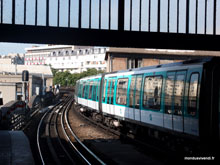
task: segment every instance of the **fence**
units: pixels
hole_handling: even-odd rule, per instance
[[[220,0],[0,0],[0,24],[14,24],[40,26],[49,26],[58,27],[95,29],[108,30],[133,31],[150,32],[177,33],[215,35],[220,35]]]

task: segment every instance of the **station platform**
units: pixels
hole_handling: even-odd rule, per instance
[[[31,151],[30,146],[28,139],[24,133],[22,132],[24,131],[9,131],[1,130],[0,133],[0,164],[9,165],[22,165],[26,164],[30,165],[34,164],[34,161],[33,156]]]

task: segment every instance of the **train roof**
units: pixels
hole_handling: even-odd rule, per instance
[[[181,68],[181,66],[194,65],[203,65],[205,63],[212,61],[214,57],[208,57],[210,58],[205,58],[190,60],[180,62],[165,64],[158,65],[152,66],[143,67],[130,69],[117,71],[113,72],[100,74],[91,76],[85,77],[79,80],[84,80],[92,78],[98,78],[102,77],[103,74],[106,75],[121,73],[127,73],[125,72],[136,71],[136,72],[139,71],[148,70],[160,68],[164,68],[180,66]]]
[[[92,78],[96,79],[94,78],[101,78],[102,76],[102,74],[97,74],[99,75],[94,75],[81,78],[80,80],[84,80]]]

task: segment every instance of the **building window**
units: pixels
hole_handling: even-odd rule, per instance
[[[136,59],[132,58],[128,58],[127,61],[127,69],[137,68],[142,67],[142,59],[134,58]]]
[[[66,55],[68,56],[69,55],[69,51],[66,51]]]

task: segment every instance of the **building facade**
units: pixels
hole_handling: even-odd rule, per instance
[[[106,59],[107,65],[107,72],[111,72],[135,68],[148,66],[165,64],[169,63],[178,62],[184,60],[189,60],[201,58],[205,58],[213,56],[220,56],[219,52],[209,51],[203,51],[181,50],[175,50],[149,49],[129,48],[109,48],[106,52],[105,61]]]
[[[9,101],[18,100],[25,100],[24,96],[24,92],[26,92],[26,99],[29,100],[34,95],[42,95],[43,85],[43,80],[41,77],[33,75],[29,75],[29,80],[27,83],[27,89],[28,90],[24,91],[24,85],[22,81],[22,75],[0,75],[0,94],[1,104],[3,105],[9,102]]]
[[[52,67],[54,69],[56,69],[60,71],[68,71],[71,73],[80,73],[90,68],[96,68],[97,70],[101,70],[105,71],[107,66],[106,64],[105,57],[106,48],[98,48],[90,47],[74,46],[56,45],[54,46],[36,47],[32,48],[28,48],[26,49],[25,60],[25,65],[48,65]]]
[[[3,64],[1,65],[0,66],[0,102],[2,105],[10,101],[15,100],[24,100],[24,84],[22,81],[22,71],[27,70],[29,71],[29,80],[27,83],[27,89],[26,94],[28,101],[34,95],[43,95],[45,91],[49,91],[52,87],[53,83],[53,76],[51,70],[49,66],[39,66],[15,65],[11,65]]]

